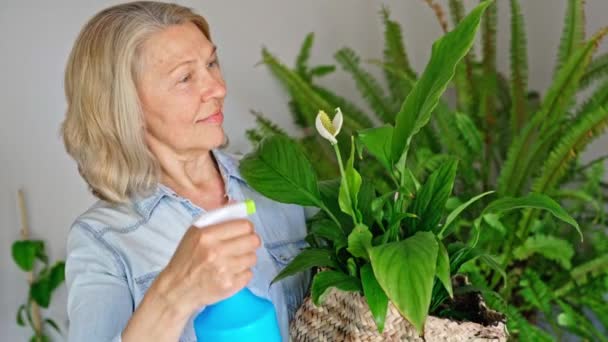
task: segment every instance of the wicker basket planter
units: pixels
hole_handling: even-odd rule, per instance
[[[383,333],[378,333],[375,323],[364,297],[357,293],[347,292],[331,289],[325,298],[323,305],[316,307],[308,296],[297,312],[290,326],[290,334],[293,341],[379,341],[506,341],[508,336],[503,316],[487,309],[480,296],[477,305],[481,315],[485,315],[480,311],[485,311],[490,316],[494,315],[494,322],[487,326],[472,322],[459,322],[448,319],[429,316],[425,324],[424,338],[419,336],[409,322],[402,318],[395,307],[390,303]]]

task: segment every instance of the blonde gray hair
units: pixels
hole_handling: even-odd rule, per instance
[[[76,160],[80,173],[96,196],[104,200],[115,203],[128,202],[131,196],[147,194],[155,188],[159,180],[160,170],[158,164],[144,142],[143,117],[136,86],[139,70],[142,62],[141,51],[144,43],[152,34],[170,26],[192,22],[211,41],[208,24],[205,19],[188,8],[175,4],[146,1],[139,1],[111,7],[101,11],[87,22],[76,40],[68,60],[65,76],[65,90],[68,107],[61,131],[67,152]]]

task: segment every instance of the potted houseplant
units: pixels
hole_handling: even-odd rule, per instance
[[[298,311],[290,329],[294,340],[413,339],[423,336],[428,340],[440,340],[448,336],[466,339],[484,337],[506,340],[507,335],[502,321],[488,327],[470,322],[459,324],[449,319],[429,318],[429,313],[445,315],[455,312],[456,294],[470,290],[468,286],[454,287],[452,278],[466,262],[480,258],[499,270],[497,263],[476,246],[480,236],[481,216],[473,221],[468,241],[454,240],[451,236],[462,212],[480,199],[492,195],[492,190],[475,196],[448,213],[443,213],[453,188],[458,162],[450,158],[437,168],[421,183],[406,165],[413,137],[427,124],[442,94],[453,76],[457,65],[470,48],[477,32],[482,14],[491,1],[486,1],[477,6],[457,27],[434,44],[431,58],[426,68],[403,103],[394,124],[355,132],[350,138],[348,158],[343,159],[340,148],[346,140],[339,135],[343,122],[349,119],[338,108],[333,120],[323,111],[319,111],[315,123],[320,136],[328,140],[336,155],[340,177],[334,180],[318,181],[312,166],[297,143],[285,135],[277,134],[265,138],[255,151],[241,161],[240,171],[251,187],[268,197],[280,202],[318,207],[320,211],[310,220],[308,241],[311,247],[305,249],[276,277],[275,281],[313,267],[320,271],[313,276],[310,296]],[[530,208],[546,210],[557,218],[577,228],[577,223],[555,202],[545,195],[533,193],[522,197],[501,197],[483,208],[483,214],[499,214],[513,209]],[[387,171],[392,182],[389,191],[377,189],[373,179],[361,178],[357,165],[378,164]],[[316,316],[324,323],[321,327],[314,328],[309,316]]]

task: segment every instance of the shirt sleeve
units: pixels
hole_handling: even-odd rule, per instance
[[[69,321],[68,341],[73,342],[85,341],[90,342],[120,342],[122,331],[133,313],[134,307],[133,299],[118,255],[108,244],[89,227],[83,224],[74,224],[68,236],[66,266],[66,282],[68,293],[68,300],[67,309]]]

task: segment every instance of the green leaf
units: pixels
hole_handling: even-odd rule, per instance
[[[589,319],[569,305],[563,301],[559,300],[558,303],[563,311],[557,317],[558,324],[569,329],[570,330],[580,336],[595,341],[608,341],[608,338],[596,329]]]
[[[322,207],[321,196],[318,189],[316,176],[311,165],[298,145],[286,136],[274,135],[263,140],[257,150],[245,156],[240,163],[240,172],[251,187],[265,196],[279,202],[311,206]]]
[[[353,256],[363,258],[369,260],[368,252],[371,247],[372,235],[367,226],[360,224],[362,225],[357,225],[349,235],[348,238],[348,247],[347,249]]]
[[[373,272],[371,264],[365,264],[361,269],[361,281],[363,289],[363,292],[378,329],[379,334],[383,332],[388,306],[388,298],[384,291],[378,282]]]
[[[494,270],[502,276],[506,282],[507,278],[506,273],[504,270],[493,257],[480,249],[473,246],[466,245],[460,242],[449,244],[448,248],[450,264],[450,273],[453,274],[460,272],[463,265],[468,262],[478,259]]]
[[[20,326],[25,326],[25,322],[22,315],[23,315],[23,313],[26,309],[26,308],[25,304],[24,304],[20,306],[17,312],[16,319],[17,324]]]
[[[370,253],[371,262],[374,273],[379,284],[404,318],[407,319],[421,334],[429,309],[433,284],[436,273],[438,246],[434,235],[429,232],[418,232],[414,236],[401,241],[373,247]]]
[[[541,310],[545,315],[546,319],[552,320],[553,313],[552,302],[554,298],[552,291],[541,279],[538,274],[530,270],[525,270],[524,276],[520,282],[521,289],[520,293],[523,298],[537,309]]]
[[[372,203],[376,196],[376,192],[373,185],[369,179],[363,178],[362,185],[358,197],[358,205],[362,215],[362,223],[368,226],[372,226],[374,219],[374,214],[372,208]]]
[[[322,249],[318,248],[314,249],[310,248],[311,249],[305,249],[292,260],[272,281],[272,283],[282,280],[282,279],[309,269],[313,267],[324,267],[339,268],[339,266],[335,259],[333,252],[327,249]]]
[[[510,197],[505,197],[498,199],[491,203],[484,209],[484,213],[501,213],[515,209],[526,208],[533,208],[545,210],[552,214],[553,216],[566,223],[571,225],[577,229],[582,239],[582,233],[578,224],[559,204],[546,195],[535,193],[531,193],[525,196],[516,198]]]
[[[342,229],[333,221],[329,219],[322,219],[313,221],[310,226],[310,232],[316,236],[323,238],[330,241],[334,244],[336,251],[342,248],[347,246],[347,239]]]
[[[310,73],[310,77],[321,77],[334,72],[337,68],[333,65],[321,65],[311,68]]]
[[[608,53],[605,53],[596,58],[592,60],[580,81],[580,89],[585,89],[591,85],[594,81],[602,79],[608,74]]]
[[[391,153],[393,161],[399,161],[406,156],[412,136],[428,123],[432,112],[453,76],[458,63],[472,46],[478,29],[482,14],[491,1],[485,1],[476,7],[470,14],[466,16],[456,28],[434,43],[429,63],[412,91],[407,96],[396,118],[395,131],[393,135]]]
[[[37,304],[44,308],[48,308],[53,291],[65,280],[65,263],[61,261],[51,267],[50,271],[41,273],[40,277],[30,286],[30,296],[35,300]]]
[[[437,266],[436,265],[437,273],[437,277],[443,285],[450,296],[453,297],[453,292],[451,280],[450,267],[450,263],[449,256],[447,250],[441,241],[437,240],[438,245]]]
[[[44,252],[44,242],[37,240],[23,240],[19,241],[15,241],[12,246],[12,255],[13,259],[18,266],[24,271],[28,272],[33,270],[35,260],[37,257],[42,260],[46,259]]]
[[[518,246],[513,252],[516,259],[523,260],[530,258],[534,254],[538,254],[548,259],[556,262],[564,268],[568,270],[572,267],[571,262],[574,255],[574,250],[571,243],[569,241],[548,235],[542,235],[538,234],[527,238],[523,244]]]
[[[61,330],[57,324],[53,320],[49,319],[45,319],[45,322],[55,329],[59,334],[61,334]]]
[[[314,304],[318,306],[322,304],[327,293],[330,288],[336,288],[343,291],[352,292],[361,292],[361,283],[359,279],[355,277],[347,275],[341,272],[335,271],[324,271],[316,274],[312,280],[311,291],[311,296]]]
[[[441,238],[445,232],[449,233],[452,229],[456,220],[463,211],[471,205],[480,199],[490,194],[494,193],[494,191],[490,191],[483,193],[472,198],[467,202],[460,205],[455,209],[448,215],[444,224],[438,236]]]
[[[454,182],[458,163],[456,160],[452,159],[444,163],[428,177],[425,183],[418,192],[415,198],[409,207],[407,211],[416,215],[420,219],[410,219],[406,220],[407,229],[410,234],[419,230],[432,231],[436,229],[444,211],[445,205],[452,192]]]
[[[482,137],[481,132],[477,128],[474,123],[471,119],[469,115],[463,113],[457,112],[455,115],[456,126],[462,138],[469,148],[472,153],[480,153],[483,147],[482,142]]]
[[[351,137],[351,145],[350,156],[344,168],[344,174],[341,180],[339,192],[339,205],[341,210],[353,218],[353,222],[357,223],[361,222],[361,214],[358,208],[358,194],[361,187],[362,181],[361,177],[357,170],[354,167],[355,146],[353,137]]]
[[[371,155],[373,155],[387,170],[392,172],[392,164],[390,152],[391,140],[393,133],[393,127],[390,125],[385,125],[380,127],[367,129],[359,132],[358,137],[359,141],[364,145]]]
[[[318,187],[321,195],[322,201],[324,204],[339,221],[343,230],[345,234],[349,233],[353,226],[351,217],[342,212],[340,208],[338,199],[341,180],[339,177],[334,179],[318,181]]]

